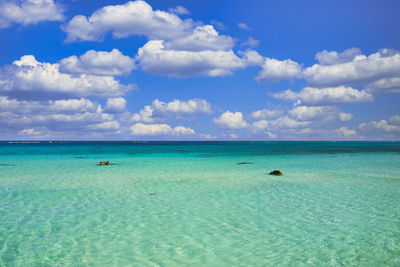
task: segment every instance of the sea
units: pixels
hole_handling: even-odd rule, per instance
[[[0,266],[400,266],[400,142],[0,142]],[[272,170],[281,170],[282,176],[268,175]],[[111,165],[99,165],[100,161],[109,161]]]

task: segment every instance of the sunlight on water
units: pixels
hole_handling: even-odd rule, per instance
[[[400,143],[135,143],[94,143],[12,144],[0,143],[0,266],[55,265],[131,265],[146,266],[207,265],[211,266],[312,265],[400,266]],[[269,176],[268,172],[275,169],[282,170],[284,176]],[[100,166],[96,164],[107,159],[116,165]]]

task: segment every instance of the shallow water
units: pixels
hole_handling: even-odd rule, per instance
[[[61,265],[114,265],[165,266],[188,265],[204,266],[327,265],[400,266],[400,143],[283,142],[273,143],[161,143],[121,143],[0,143],[0,265]],[[285,176],[271,176],[267,173],[275,169],[281,170]],[[98,166],[99,161],[107,160],[116,165]]]

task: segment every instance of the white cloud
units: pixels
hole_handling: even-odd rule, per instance
[[[351,120],[353,114],[349,113],[340,112],[336,106],[298,106],[288,111],[288,115],[298,120],[308,120],[331,121],[337,119],[341,121],[346,121]]]
[[[386,78],[372,82],[367,84],[365,89],[367,92],[376,93],[400,93],[400,77],[394,77],[392,78]]]
[[[210,103],[203,99],[192,99],[185,101],[175,99],[169,102],[165,102],[155,99],[151,105],[147,105],[138,113],[132,114],[132,121],[140,121],[144,122],[151,123],[158,120],[162,120],[168,117],[173,116],[179,117],[190,114],[208,114],[212,113],[212,109]]]
[[[186,135],[195,134],[194,130],[188,127],[180,126],[173,128],[170,125],[166,124],[149,124],[137,123],[130,127],[131,133],[132,135],[145,136],[167,135]]]
[[[120,127],[120,123],[117,121],[105,121],[107,122],[96,123],[98,124],[93,124],[88,126],[88,129],[93,130],[118,130]]]
[[[259,45],[259,41],[250,36],[246,41],[241,44],[243,46],[248,46],[253,48],[258,46]]]
[[[120,38],[132,35],[144,35],[151,39],[171,39],[183,36],[189,30],[193,29],[193,23],[190,19],[183,20],[174,14],[167,12],[158,10],[154,11],[151,6],[144,1],[130,1],[123,5],[114,5],[106,6],[96,11],[89,17],[78,15],[72,18],[64,28],[67,34],[67,41],[70,42],[80,40],[84,40],[97,41],[102,40],[105,34],[111,30],[114,38]]]
[[[237,139],[239,136],[237,134],[233,133],[229,133],[227,136],[228,138],[233,139]]]
[[[212,139],[216,139],[217,137],[210,134],[199,134],[200,138],[204,139],[208,139],[208,140]]]
[[[391,123],[394,124],[400,125],[400,115],[395,115],[391,117],[390,120]]]
[[[221,22],[216,20],[212,20],[211,23],[211,24],[217,28],[218,29],[222,31],[226,30],[226,28],[224,24],[224,23]]]
[[[214,122],[223,128],[232,129],[239,129],[248,127],[248,123],[243,119],[243,114],[240,112],[235,112],[233,113],[229,111],[227,111],[223,113],[218,117],[214,119]]]
[[[146,106],[138,113],[133,114],[131,120],[137,122],[135,121],[140,121],[148,123],[150,123],[154,122],[157,118],[154,118],[153,115],[154,109],[150,106]]]
[[[232,49],[236,43],[232,37],[219,34],[212,25],[204,25],[196,23],[189,19],[183,20],[172,13],[152,9],[146,2],[138,0],[121,5],[107,6],[95,11],[89,18],[79,15],[72,18],[64,28],[68,35],[67,41],[85,40],[100,41],[108,31],[112,31],[114,38],[120,38],[132,35],[145,35],[149,40],[144,46],[140,48],[135,58],[139,62],[142,69],[148,73],[178,77],[201,76],[223,76],[230,75],[235,70],[256,64],[260,65],[260,59],[255,57],[255,52],[244,51],[243,58],[238,57]],[[64,60],[63,66],[72,66],[64,70],[81,73],[91,67],[80,67],[80,60],[76,56]],[[247,41],[249,46],[255,46],[257,41],[251,38]],[[186,13],[182,7],[171,9],[175,12]],[[112,74],[118,76],[121,68],[116,68]],[[102,64],[96,74],[102,74],[104,70]],[[128,73],[129,69],[123,68]]]
[[[150,41],[140,48],[136,57],[137,60],[144,71],[155,74],[167,75],[177,77],[202,76],[222,76],[231,74],[233,70],[246,67],[247,62],[236,56],[232,50],[226,51],[213,51],[209,50],[196,52],[192,51],[188,51],[170,50],[165,48],[164,41],[159,40],[157,41]]]
[[[241,55],[243,60],[247,66],[253,66],[262,65],[264,62],[264,58],[256,51],[251,49],[247,49],[244,51],[239,51],[239,55]]]
[[[117,49],[113,49],[111,52],[90,50],[84,54],[78,57],[74,55],[70,57],[62,59],[60,62],[60,69],[62,72],[73,73],[85,73],[89,74],[111,76],[122,75],[126,75],[130,73],[135,67],[135,63],[134,59],[124,55]]]
[[[237,26],[241,29],[247,30],[251,30],[251,28],[245,23],[238,23],[238,25]]]
[[[26,115],[33,114],[46,114],[58,112],[64,113],[85,112],[101,112],[101,105],[84,98],[78,99],[64,99],[60,100],[36,101],[25,101],[27,100],[20,101],[16,99],[9,99],[8,97],[0,96],[0,111],[6,111],[11,112],[14,114]]]
[[[24,25],[32,24],[36,24],[43,21],[60,21],[64,20],[64,14],[63,16],[64,8],[60,4],[56,3],[52,0],[23,0],[21,1],[2,1],[0,4],[0,29],[9,27],[11,24],[16,23]]]
[[[83,112],[101,112],[101,105],[98,104],[91,101],[87,99],[82,98],[80,99],[71,99],[53,100],[49,100],[48,102],[47,109],[51,111],[62,111],[64,112],[71,111],[78,112],[76,111]],[[31,101],[28,105],[32,107],[32,103]]]
[[[380,136],[383,135],[383,136],[400,137],[400,124],[399,115],[395,115],[390,118],[389,122],[385,120],[375,121],[371,121],[367,123],[362,123],[357,127],[362,131],[371,134]]]
[[[195,134],[195,131],[192,129],[188,127],[180,126],[178,126],[174,128],[174,134],[180,135],[184,135]]]
[[[176,99],[167,103],[157,99],[153,101],[152,106],[157,112],[159,112],[166,113],[164,112],[172,113],[189,114],[200,113],[207,114],[212,113],[211,105],[206,100],[202,99],[192,99],[187,101],[183,101]]]
[[[359,91],[350,87],[340,86],[341,87],[322,88],[322,89],[310,87],[305,88],[299,92],[295,92],[288,90],[278,93],[272,94],[273,97],[289,101],[297,102],[298,104],[313,105],[324,105],[341,104],[352,103],[373,102],[373,96],[365,91]]]
[[[326,50],[317,53],[315,57],[319,62],[322,65],[331,65],[340,64],[353,61],[353,59],[357,56],[361,55],[361,50],[357,48],[352,48],[346,50],[342,52],[331,51],[329,52]]]
[[[39,101],[20,101],[16,99],[10,99],[7,97],[0,96],[0,128],[5,128],[10,131],[14,130],[14,134],[37,136],[53,136],[58,137],[63,136],[71,136],[80,137],[87,134],[98,131],[104,132],[108,131],[114,133],[120,127],[119,123],[112,114],[104,113],[100,105],[87,99],[70,99]],[[56,133],[62,134],[57,136]]]
[[[176,39],[165,42],[166,49],[171,50],[196,51],[212,50],[214,51],[223,50],[227,50],[231,49],[234,45],[234,40],[229,36],[221,35],[216,31],[212,25],[203,25],[195,28],[192,33],[188,35],[181,38]]]
[[[290,112],[287,113],[292,117],[296,119],[304,121],[305,120],[314,120],[318,119],[321,120],[329,118],[329,119],[333,117],[337,112],[337,108],[334,106],[298,106],[288,111]]]
[[[251,116],[252,118],[260,120],[261,119],[271,118],[279,116],[283,113],[282,112],[281,110],[275,110],[265,109],[261,109],[263,110],[258,110],[251,113]]]
[[[28,128],[30,129],[24,129],[18,132],[19,135],[29,135],[27,136],[34,135],[40,135],[43,133],[32,128]]]
[[[348,113],[340,112],[338,115],[339,120],[342,121],[348,121],[352,119],[353,115],[350,113]]]
[[[295,78],[300,74],[302,67],[297,63],[289,59],[281,61],[276,59],[269,58],[265,58],[264,64],[262,66],[262,70],[258,74],[256,78],[257,81],[266,82],[271,82]]]
[[[116,98],[111,98],[107,99],[106,107],[104,109],[105,112],[114,113],[120,113],[124,111],[125,111],[127,102],[126,101],[124,98],[120,97]]]
[[[83,97],[91,96],[100,97],[113,97],[122,95],[135,87],[132,85],[123,85],[113,77],[109,76],[100,76],[84,74],[77,75],[73,75],[60,72],[59,68],[59,64],[43,63],[37,61],[34,56],[30,55],[22,56],[19,61],[15,61],[11,67],[7,68],[5,72],[0,77],[0,91],[4,94],[13,96],[17,98],[34,98],[36,97],[45,98],[49,96],[56,97],[74,96]]]
[[[348,129],[347,127],[342,127],[340,128],[335,130],[334,133],[335,134],[341,136],[347,137],[352,136],[357,136],[357,132],[356,131],[352,129]]]
[[[319,87],[343,85],[367,85],[380,80],[389,78],[400,77],[400,55],[399,51],[388,49],[383,49],[375,53],[368,56],[362,55],[357,55],[357,52],[350,55],[354,56],[352,60],[344,63],[338,63],[348,60],[350,57],[345,60],[340,60],[337,58],[327,60],[325,56],[321,56],[322,62],[337,63],[332,65],[323,65],[317,64],[303,70],[302,75],[310,85]],[[379,87],[373,87],[375,92],[379,92]]]
[[[308,121],[299,121],[290,117],[286,116],[285,116],[272,120],[263,120],[257,121],[252,124],[252,130],[257,131],[259,131],[267,129],[272,132],[282,129],[293,128],[301,128],[306,126],[310,124],[310,122]]]
[[[182,6],[177,6],[174,8],[169,8],[169,10],[172,14],[173,13],[180,15],[186,15],[191,13],[184,7]]]

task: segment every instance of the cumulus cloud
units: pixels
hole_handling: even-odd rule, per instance
[[[30,136],[35,135],[41,135],[42,133],[42,132],[37,130],[33,128],[28,128],[30,129],[24,129],[18,132],[19,135],[26,135]]]
[[[348,113],[340,112],[338,115],[339,120],[342,121],[348,121],[352,119],[353,117],[354,116],[350,113]]]
[[[238,23],[238,27],[241,29],[247,30],[251,30],[251,28],[245,23]]]
[[[280,110],[262,109],[263,110],[258,110],[251,113],[251,117],[254,119],[259,119],[257,120],[263,119],[276,117],[282,115],[282,111]]]
[[[88,126],[87,128],[90,130],[94,130],[99,131],[97,130],[107,131],[111,131],[118,130],[120,127],[120,123],[117,121],[108,121],[99,123],[95,124],[89,125]]]
[[[400,51],[389,49],[383,49],[375,53],[368,56],[363,55],[359,55],[357,50],[350,51],[350,56],[341,54],[337,54],[337,56],[330,57],[330,55],[335,52],[327,52],[319,55],[318,57],[324,64],[316,64],[308,68],[304,69],[302,75],[311,86],[319,86],[317,87],[344,85],[366,85],[384,79],[400,77]],[[379,92],[379,88],[375,86],[373,90]],[[353,57],[351,61],[347,61],[352,57]]]
[[[341,128],[334,130],[334,134],[345,137],[357,136],[357,134],[356,130],[352,129],[348,129],[347,127],[341,127]]]
[[[395,115],[390,118],[390,122],[393,124],[400,125],[400,115]]]
[[[176,39],[165,42],[165,47],[168,49],[190,51],[196,51],[211,50],[215,51],[220,50],[227,50],[231,49],[234,45],[234,40],[229,36],[221,35],[216,31],[212,25],[203,25],[195,28],[192,33],[185,36],[181,38]]]
[[[102,109],[98,103],[83,98],[79,99],[63,99],[59,100],[37,101],[28,101],[24,100],[20,101],[16,99],[11,99],[4,96],[0,96],[0,111],[6,112],[7,111],[16,114],[26,115],[33,114],[63,113],[88,112],[96,112],[100,113]]]
[[[60,60],[60,71],[68,73],[82,73],[107,76],[126,75],[130,73],[135,67],[135,63],[134,59],[124,55],[117,49],[113,49],[111,52],[90,50],[84,54],[78,57],[76,55]]]
[[[6,95],[22,99],[25,98],[59,97],[71,96],[78,97],[96,96],[97,97],[114,97],[122,95],[135,87],[132,85],[124,85],[111,76],[99,76],[87,74],[73,75],[60,72],[59,64],[43,63],[37,61],[33,55],[25,55],[19,60],[14,62],[12,66],[7,67],[0,76],[0,92]]]
[[[194,130],[188,127],[181,126],[177,126],[173,128],[170,125],[166,124],[149,124],[137,123],[130,127],[131,133],[132,135],[143,136],[169,135],[188,135],[195,134]]]
[[[353,61],[354,58],[361,55],[361,50],[357,48],[352,48],[346,50],[342,52],[330,51],[325,50],[321,52],[318,52],[315,57],[319,62],[322,65],[332,65],[345,63]]]
[[[107,99],[106,107],[104,109],[105,112],[112,113],[120,113],[125,111],[127,102],[126,101],[124,98],[120,97],[116,98],[111,98]]]
[[[94,12],[91,16],[87,17],[82,15],[78,15],[74,17],[65,25],[64,30],[67,34],[67,42],[80,40],[85,41],[98,41],[102,40],[105,34],[111,30],[114,38],[120,38],[132,35],[144,35],[151,39],[175,39],[184,35],[193,28],[193,23],[190,19],[183,20],[174,14],[168,12],[157,10],[153,10],[151,6],[144,1],[137,1],[130,1],[123,5],[114,5],[106,6]]]
[[[102,106],[85,98],[77,99],[70,99],[39,101],[32,101],[12,99],[2,96],[0,99],[0,128],[5,128],[9,131],[13,130],[20,135],[33,135],[31,136],[44,135],[49,136],[53,133],[61,133],[68,136],[81,136],[98,131],[104,132],[111,131],[114,133],[120,126],[118,121],[116,121],[114,115],[102,112]]]
[[[337,119],[341,121],[347,121],[352,118],[352,114],[348,113],[340,112],[336,106],[298,106],[288,111],[288,115],[298,120],[307,121],[314,120],[325,121],[329,121]]]
[[[186,13],[183,7],[172,9],[173,13],[158,10],[154,11],[145,1],[138,0],[121,5],[106,6],[96,11],[89,17],[79,15],[72,18],[64,28],[68,35],[67,41],[87,40],[96,41],[102,40],[105,34],[110,31],[116,39],[132,35],[145,35],[149,40],[144,46],[140,48],[135,58],[143,70],[152,74],[166,75],[174,77],[205,76],[221,76],[230,75],[235,70],[256,64],[260,65],[259,58],[255,64],[255,50],[251,53],[247,51],[243,52],[243,58],[238,57],[232,49],[236,43],[232,37],[219,34],[212,25],[202,25],[202,23],[196,23],[189,19],[181,20],[175,13]],[[62,65],[66,71],[80,73],[86,70],[92,71],[91,66],[83,66],[83,58],[72,57],[64,60]],[[246,44],[252,47],[258,42],[251,37]],[[115,67],[111,75],[120,75],[121,68]],[[102,74],[104,69],[102,64],[96,70],[95,74]],[[106,68],[105,74],[109,75],[110,68]],[[96,53],[92,51],[92,56],[97,58]],[[129,72],[130,68],[122,68]]]
[[[199,136],[200,138],[209,140],[212,139],[216,139],[217,137],[213,135],[209,134],[199,134]]]
[[[306,126],[310,124],[310,122],[308,121],[299,121],[295,119],[288,116],[284,116],[273,120],[263,120],[257,121],[252,124],[252,130],[257,131],[266,130],[266,129],[271,131],[272,132],[282,129],[293,128],[301,128]]]
[[[244,51],[239,51],[239,55],[243,56],[242,57],[243,62],[244,60],[245,65],[250,66],[255,66],[262,65],[264,62],[264,58],[256,51],[251,49],[247,49]]]
[[[149,123],[169,117],[174,115],[178,117],[183,115],[194,114],[208,114],[212,113],[212,109],[210,103],[203,99],[192,99],[185,101],[175,99],[169,102],[165,102],[155,99],[151,105],[146,106],[138,113],[133,114],[132,119],[134,121],[140,121]]]
[[[191,13],[184,7],[182,6],[177,6],[173,8],[169,8],[169,10],[172,14],[173,13],[180,15],[186,15]]]
[[[224,23],[221,22],[216,20],[212,20],[211,23],[213,26],[214,26],[218,29],[222,31],[226,30],[226,25],[225,27]]]
[[[132,121],[140,121],[148,123],[150,123],[154,122],[157,118],[153,117],[154,109],[150,106],[145,106],[144,108],[137,113],[133,114],[131,118]]]
[[[297,104],[312,105],[321,105],[344,104],[353,103],[372,102],[374,98],[372,95],[364,91],[360,91],[351,87],[339,86],[340,87],[320,88],[307,87],[299,92],[294,92],[290,90],[287,90],[279,93],[271,94],[273,97],[289,101],[297,102]]]
[[[259,45],[259,41],[250,36],[246,41],[241,44],[243,46],[248,46],[253,48],[258,46]]]
[[[248,127],[248,123],[243,119],[243,114],[240,112],[233,112],[227,111],[223,113],[218,117],[214,119],[214,123],[218,125],[223,128],[232,129],[239,129]]]
[[[336,123],[351,120],[353,115],[349,113],[342,112],[336,105],[322,106],[314,106],[300,105],[288,110],[284,109],[278,109],[274,110],[266,109],[256,111],[250,114],[249,118],[256,119],[247,128],[255,138],[278,138],[282,140],[293,140],[297,139],[304,140],[311,140],[314,138],[318,138],[318,140],[329,139],[331,140],[340,137],[346,137],[344,133],[339,133],[335,130],[339,129],[332,130],[330,126],[334,122]],[[348,131],[346,134],[351,135]]]
[[[358,127],[361,131],[374,135],[376,135],[386,137],[386,136],[393,137],[400,137],[400,116],[398,115],[394,115],[389,119],[389,123],[387,120],[373,121],[371,121],[367,123],[361,123]]]
[[[288,116],[284,116],[276,119],[270,120],[261,120],[253,122],[251,126],[251,130],[256,132],[261,131],[267,130],[272,133],[277,132],[278,132],[282,129],[302,128],[305,127],[311,123],[308,121],[299,121]]]
[[[400,77],[394,77],[392,78],[386,78],[375,81],[367,84],[365,89],[367,92],[374,93],[400,93]]]
[[[15,1],[4,1],[0,2],[0,28],[6,28],[10,26],[14,23],[25,25],[32,24],[36,24],[43,21],[60,21],[64,20],[64,14],[63,16],[64,8],[60,4],[56,3],[52,0],[17,0]]]
[[[144,71],[154,74],[168,75],[175,77],[204,76],[222,76],[231,74],[233,70],[246,67],[248,63],[234,54],[233,50],[225,51],[213,51],[209,50],[201,51],[192,51],[170,50],[165,47],[164,41],[160,40],[156,41],[150,41],[140,48],[136,57],[137,60]]]
[[[256,78],[257,81],[266,82],[271,82],[295,78],[300,74],[302,67],[297,63],[289,59],[281,61],[276,59],[266,58],[262,66],[262,70],[258,74]]]
[[[190,114],[199,113],[208,114],[212,112],[211,105],[206,100],[202,99],[192,99],[187,101],[183,101],[176,99],[172,101],[167,103],[156,99],[156,100],[153,101],[152,105],[154,109],[158,112],[166,113],[164,112],[173,113]]]

